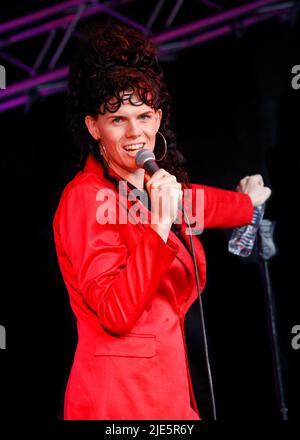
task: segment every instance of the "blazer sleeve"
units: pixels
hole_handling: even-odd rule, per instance
[[[231,228],[243,226],[247,224],[251,224],[253,215],[254,209],[251,199],[248,194],[235,191],[221,189],[210,186],[201,185],[192,183],[191,186],[192,191],[193,209],[199,212],[202,218],[203,229],[210,228]],[[200,190],[200,196],[198,199],[198,205],[201,204],[201,206],[194,206],[197,202],[197,198],[195,194],[195,190]]]
[[[129,252],[121,230],[125,225],[111,224],[98,224],[96,217],[96,211],[99,204],[96,200],[96,190],[76,188],[72,189],[62,202],[53,224],[54,228],[55,242],[60,241],[78,281],[79,290],[88,306],[96,313],[102,326],[113,333],[124,334],[130,331],[154,295],[164,275],[170,266],[178,251],[178,245],[169,238],[167,244],[151,227],[145,228],[145,232],[141,237],[133,251]]]

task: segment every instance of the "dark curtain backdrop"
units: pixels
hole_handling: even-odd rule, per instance
[[[299,63],[299,23],[293,27],[288,23],[267,23],[249,30],[242,36],[233,35],[185,51],[172,60],[163,63],[169,88],[173,98],[172,121],[177,132],[179,145],[186,157],[192,181],[232,190],[244,175],[261,173],[273,192],[264,217],[277,221],[275,235],[278,251],[270,266],[277,311],[282,364],[291,417],[297,414],[297,353],[291,350],[291,327],[299,323],[297,262],[298,219],[296,214],[299,201],[298,178],[300,171],[299,148],[299,116],[300,92],[291,88],[292,66]],[[7,378],[3,400],[8,399],[6,409],[12,413],[52,419],[61,417],[63,392],[76,344],[74,319],[69,308],[68,297],[58,268],[52,234],[52,219],[63,187],[74,175],[73,150],[67,133],[64,112],[64,95],[59,95],[33,103],[27,114],[20,108],[1,115],[2,152],[1,171],[3,215],[2,239],[4,259],[3,282],[5,286],[1,296],[1,323],[9,328],[8,347],[11,357],[2,356]],[[225,420],[277,420],[278,414],[272,372],[272,365],[261,273],[256,254],[244,260],[228,253],[227,244],[231,230],[208,230],[200,238],[206,250],[208,280],[203,296],[203,301],[215,389],[218,418]],[[186,327],[190,366],[200,413],[205,418],[211,418],[207,378],[201,341],[198,304],[194,303],[187,316]]]

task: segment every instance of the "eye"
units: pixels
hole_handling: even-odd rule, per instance
[[[140,114],[140,119],[145,120],[152,118],[151,117],[151,115],[147,114],[142,114],[141,116]]]
[[[113,119],[112,120],[113,123],[117,123],[117,124],[123,121],[123,118],[121,117],[117,117]]]

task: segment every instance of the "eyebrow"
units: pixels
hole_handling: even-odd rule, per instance
[[[117,114],[117,113],[107,117],[107,119],[112,119],[120,117],[125,118],[129,117],[121,114]],[[141,113],[136,116],[140,116],[148,114],[151,114],[155,112],[152,110],[148,110],[146,111]]]

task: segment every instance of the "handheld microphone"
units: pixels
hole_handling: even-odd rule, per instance
[[[149,149],[146,149],[138,151],[135,157],[135,161],[138,167],[143,168],[147,171],[147,173],[151,176],[157,171],[159,170],[159,166],[155,160],[155,156],[153,152]]]
[[[147,173],[151,176],[157,171],[160,169],[155,159],[155,155],[152,151],[148,149],[143,149],[145,150],[139,150],[136,155],[135,157],[135,161],[138,167],[143,168],[144,168]],[[183,212],[185,211],[184,210],[181,202],[179,199],[178,204],[178,208]]]

